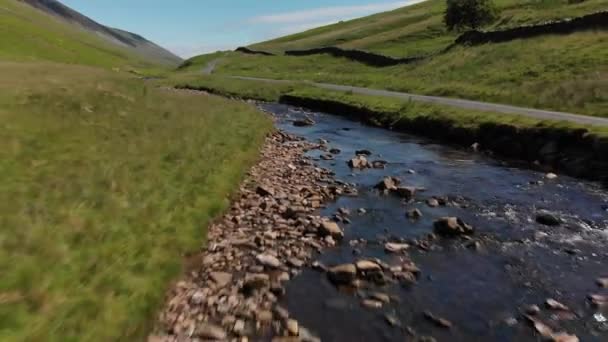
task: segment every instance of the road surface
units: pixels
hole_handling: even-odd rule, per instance
[[[352,86],[312,82],[305,82],[317,87],[330,90],[353,92],[359,94],[395,98],[420,102],[450,106],[464,109],[522,115],[542,120],[550,120],[565,121],[583,125],[608,126],[608,118],[596,117],[564,112],[552,111],[485,102],[452,98],[422,95],[384,90]],[[274,83],[291,83],[291,80],[278,80],[254,77],[234,76],[228,76],[236,79],[260,81]],[[204,74],[211,75],[220,59],[210,61],[203,71]]]

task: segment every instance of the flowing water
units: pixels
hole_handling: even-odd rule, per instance
[[[471,243],[460,239],[440,240],[429,252],[413,248],[409,253],[422,272],[417,284],[410,286],[395,284],[376,289],[395,297],[391,303],[377,310],[363,308],[356,293],[340,292],[321,272],[306,270],[290,282],[283,302],[295,318],[325,341],[402,341],[413,340],[408,330],[414,330],[419,335],[433,336],[437,341],[539,341],[535,331],[522,315],[522,308],[535,303],[542,308],[539,319],[556,330],[575,334],[583,341],[608,341],[608,309],[593,308],[585,299],[590,293],[608,294],[608,290],[599,288],[595,279],[608,276],[608,192],[598,185],[563,176],[555,180],[545,180],[544,174],[467,150],[438,144],[430,140],[367,126],[341,117],[306,111],[284,105],[268,104],[261,107],[276,115],[279,128],[312,141],[327,139],[330,147],[342,150],[333,161],[318,160],[321,150],[309,153],[319,166],[334,170],[337,179],[357,185],[359,196],[343,197],[323,210],[324,215],[331,216],[341,207],[352,209],[351,224],[345,226],[345,239],[337,248],[325,250],[317,259],[328,266],[374,256],[390,263],[395,257],[384,253],[384,241],[397,238],[416,239],[431,233],[434,219],[445,216],[457,216],[476,228],[475,239],[481,243],[475,248],[470,248]],[[372,188],[385,176],[397,176],[406,185],[426,188],[411,204],[394,197],[381,195]],[[360,148],[369,150],[374,154],[368,158],[389,161],[385,169],[351,170],[346,164]],[[542,226],[534,221],[539,209],[547,209],[558,214],[565,222],[557,227]],[[424,317],[425,310],[453,322],[452,330],[438,327]],[[447,196],[453,204],[430,209],[424,201],[432,196]],[[570,307],[572,314],[546,309],[544,303],[550,297]],[[309,127],[295,127],[291,121],[305,116],[313,118],[317,124]],[[423,218],[413,223],[405,217],[406,210],[417,208],[423,212]],[[397,325],[388,324],[386,314],[398,320]],[[351,246],[350,241],[363,239],[368,243]],[[357,208],[365,208],[367,214],[357,215]]]

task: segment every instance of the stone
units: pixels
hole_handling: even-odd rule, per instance
[[[424,313],[424,317],[439,327],[446,328],[450,329],[453,325],[451,322],[445,319],[435,315],[429,311],[425,311]]]
[[[288,266],[289,265],[296,268],[302,268],[304,265],[304,261],[294,257],[287,259]]]
[[[233,327],[233,331],[235,334],[240,336],[244,334],[245,332],[245,321],[239,319],[239,320],[236,321]]]
[[[328,277],[333,283],[338,284],[348,284],[355,280],[357,275],[357,267],[353,264],[341,264],[343,265],[334,266],[328,270]]]
[[[361,302],[361,304],[362,306],[369,309],[378,309],[382,308],[383,304],[382,302],[376,300],[366,299]]]
[[[259,323],[264,324],[269,324],[272,322],[273,316],[272,312],[267,310],[261,310],[256,313],[256,319]]]
[[[429,207],[434,208],[439,206],[439,201],[435,198],[431,198],[426,201],[426,202]]]
[[[467,224],[459,218],[453,217],[444,217],[434,222],[434,232],[440,236],[449,237],[453,237],[465,235],[470,235],[474,233],[473,227]]]
[[[356,267],[359,272],[364,273],[371,273],[380,272],[382,269],[380,265],[379,265],[375,262],[368,260],[361,260],[356,262]]]
[[[408,244],[404,243],[395,243],[389,242],[385,244],[385,251],[389,252],[390,253],[401,253],[405,251],[410,247]]]
[[[363,155],[368,156],[372,155],[372,152],[370,150],[364,149],[360,149],[362,150],[358,150],[354,153],[357,155]]]
[[[389,296],[386,294],[378,292],[373,292],[369,294],[369,298],[374,300],[379,301],[385,304],[391,303],[390,302],[390,296]]]
[[[320,157],[320,159],[328,161],[329,160],[333,160],[335,159],[334,155],[330,154],[322,154]]]
[[[419,219],[423,216],[422,212],[418,209],[412,209],[406,213],[406,217],[410,219],[415,220]]]
[[[539,314],[541,310],[539,306],[537,305],[529,305],[524,310],[526,314],[534,316],[535,315]]]
[[[245,277],[243,286],[244,290],[249,291],[251,291],[259,289],[265,287],[269,285],[270,279],[268,275],[266,274],[247,274]]]
[[[232,279],[232,274],[224,272],[211,272],[209,275],[211,280],[219,287],[223,287],[230,283]]]
[[[365,157],[361,155],[358,156],[348,161],[349,168],[350,167],[354,169],[362,169],[370,167],[369,163]]]
[[[607,308],[608,306],[608,295],[592,294],[588,296],[588,298],[593,306],[597,308]]]
[[[286,322],[286,328],[289,335],[294,336],[298,336],[299,334],[299,322],[293,319],[288,319]]]
[[[396,190],[398,185],[400,184],[400,180],[394,177],[386,177],[376,185],[375,188],[381,191],[391,191]]]
[[[550,212],[545,210],[542,210],[537,213],[536,218],[536,222],[548,226],[557,226],[561,224],[562,220],[556,215]]]
[[[376,161],[372,161],[372,168],[377,169],[384,169],[388,163],[387,161],[381,160],[374,160]]]
[[[410,200],[414,198],[416,194],[417,188],[413,187],[405,186],[407,187],[399,187],[392,192],[396,194],[396,195],[407,200]]]
[[[545,305],[550,309],[555,310],[570,311],[570,309],[568,307],[561,303],[553,299],[548,299],[545,301]]]
[[[391,314],[385,314],[384,317],[387,323],[392,326],[394,327],[398,327],[402,325],[401,324],[399,320],[395,315]]]
[[[598,285],[599,286],[603,288],[608,288],[608,277],[603,277],[605,278],[598,278],[596,281]]]
[[[329,152],[336,155],[341,153],[341,150],[336,148],[333,148],[329,150]]]
[[[316,124],[315,121],[309,118],[305,118],[305,119],[294,120],[293,123],[294,126],[299,127],[303,127],[312,126]]]
[[[227,338],[227,334],[224,329],[216,325],[208,323],[202,323],[196,327],[192,335],[203,339],[216,340],[224,340]]]
[[[264,197],[274,196],[274,192],[271,188],[264,186],[261,185],[256,188],[256,193],[261,196]]]
[[[551,180],[557,179],[559,177],[554,173],[547,173],[545,176],[546,179]]]
[[[345,236],[342,230],[336,222],[326,220],[321,223],[321,224],[319,228],[319,234],[322,236],[330,236],[337,239],[341,239]]]
[[[357,214],[363,215],[367,213],[366,209],[362,208],[359,208],[357,212],[359,213]]]
[[[268,254],[258,254],[256,258],[259,263],[267,267],[273,268],[277,268],[281,267],[281,263],[275,256]]]

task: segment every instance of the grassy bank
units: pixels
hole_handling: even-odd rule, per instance
[[[342,58],[335,58],[327,55],[300,57],[278,56],[274,57],[245,55],[236,53],[224,57],[216,69],[216,74],[262,77],[277,79],[304,80],[369,87],[373,88],[461,98],[555,110],[608,117],[608,32],[584,32],[565,36],[551,36],[471,47],[459,47],[419,63],[382,68],[372,67]]]
[[[0,62],[0,146],[0,174],[2,181],[0,196],[0,219],[3,228],[0,232],[0,341],[93,341],[136,340],[143,337],[170,281],[179,273],[183,253],[198,248],[203,240],[207,223],[228,205],[228,197],[246,170],[255,160],[264,135],[271,129],[270,121],[250,106],[217,98],[162,91],[122,74],[87,67],[42,63],[35,64]]]
[[[350,49],[358,49],[398,57],[428,54],[441,50],[451,44],[459,33],[447,31],[443,23],[443,16],[446,6],[446,0],[429,0],[418,4],[387,12],[325,26],[268,41],[255,44],[250,48],[278,53],[288,50],[307,49],[326,46],[335,46]],[[566,0],[493,0],[499,11],[500,18],[484,29],[490,30],[501,29],[584,15],[606,9],[605,0],[589,0],[577,2]]]

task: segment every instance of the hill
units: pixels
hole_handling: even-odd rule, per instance
[[[112,67],[125,65],[168,66],[175,66],[182,60],[138,35],[115,29],[106,27],[69,8],[54,0],[0,0],[0,58],[21,61],[28,60],[32,61],[41,60]]]
[[[546,34],[533,37],[471,46],[458,45],[445,49],[453,43],[459,33],[447,31],[443,26],[441,16],[445,7],[445,0],[430,0],[393,11],[319,28],[250,46],[251,49],[274,52],[278,56],[266,56],[237,53],[224,54],[215,70],[216,75],[231,75],[302,81],[306,80],[459,98],[608,117],[608,31],[604,29],[580,31],[568,34]],[[572,3],[567,0],[525,1],[495,0],[500,9],[500,16],[496,22],[482,29],[493,30],[545,22],[549,20],[564,20],[573,16],[590,14],[607,7],[605,1],[594,0]],[[281,53],[286,50],[323,47],[333,45],[395,56],[429,55],[412,63],[383,67],[370,66],[345,58],[340,58],[325,54],[306,56],[286,56]],[[206,61],[205,56],[188,60],[189,67],[184,71],[195,71],[203,68],[196,61]]]
[[[321,27],[272,40],[251,45],[251,49],[275,52],[333,46],[349,49],[358,49],[398,57],[422,55],[435,52],[450,45],[459,33],[447,31],[443,22],[443,14],[446,7],[445,0],[429,0],[418,4],[383,13]],[[579,16],[607,9],[605,0],[589,0],[571,3],[567,0],[548,0],[544,1],[530,0],[494,0],[500,12],[500,19],[483,29],[492,30],[508,28]]]

